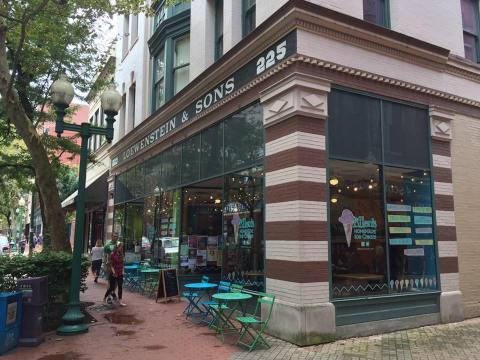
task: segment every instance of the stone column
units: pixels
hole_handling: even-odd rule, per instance
[[[441,321],[445,323],[460,321],[464,320],[464,312],[462,294],[459,289],[459,281],[458,258],[454,208],[451,161],[451,141],[452,137],[451,122],[454,117],[454,113],[446,109],[435,107],[429,108],[432,142],[433,175],[436,216],[436,231],[439,257],[438,268],[440,275],[441,296],[440,305]]]
[[[106,215],[106,227],[105,231],[106,237],[106,241],[107,241],[111,239],[111,235],[113,231],[113,225],[114,203],[114,198],[115,182],[115,178],[112,174],[111,176],[109,176],[107,180],[108,188],[107,202]]]
[[[265,134],[265,195],[266,291],[275,294],[276,300],[268,332],[275,336],[300,345],[306,345],[324,342],[335,336],[335,308],[329,301],[328,248],[326,180],[325,123],[328,114],[327,107],[327,99],[331,84],[323,79],[302,73],[293,73],[267,89],[260,94],[263,107]]]

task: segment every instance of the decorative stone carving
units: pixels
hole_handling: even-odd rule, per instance
[[[453,111],[446,109],[432,106],[429,110],[431,133],[432,138],[439,140],[451,141],[452,137],[452,128],[451,123],[454,118],[455,113]]]
[[[328,114],[327,107],[327,97],[330,90],[330,83],[324,79],[302,73],[293,73],[279,82],[264,90],[261,94],[261,99],[264,109],[264,125],[267,126],[296,115],[305,115],[311,117],[322,118],[326,118]]]

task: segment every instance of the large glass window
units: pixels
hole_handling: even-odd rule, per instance
[[[181,180],[182,147],[181,145],[177,145],[162,153],[162,159],[161,163],[162,165],[160,183],[161,187],[165,188],[169,187],[178,186]]]
[[[186,35],[180,38],[179,38],[174,41],[174,59],[173,68],[174,90],[174,94],[178,93],[181,90],[188,84],[189,80],[190,51],[190,39],[189,35]]]
[[[261,105],[254,105],[243,110],[229,118],[224,123],[224,139],[225,171],[227,172],[254,164],[264,157],[263,125],[262,110]]]
[[[329,100],[331,112],[329,119],[330,161],[329,166],[331,255],[333,297],[373,296],[388,293],[429,291],[437,289],[437,281],[430,168],[428,113],[426,109],[401,103],[354,94],[334,89]]]
[[[363,10],[364,20],[381,26],[388,27],[390,26],[389,5],[389,0],[363,0]]]
[[[201,155],[200,174],[201,178],[206,178],[215,176],[223,173],[223,122],[202,132],[201,137],[201,149],[200,153]]]
[[[200,135],[196,135],[182,143],[182,183],[188,183],[193,182],[198,180],[200,176]]]
[[[479,58],[479,5],[478,0],[461,0],[461,6],[463,29],[464,46],[465,52],[465,57],[471,61],[478,62]]]

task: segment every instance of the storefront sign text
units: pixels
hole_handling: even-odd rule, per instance
[[[204,94],[173,117],[162,124],[145,137],[122,152],[116,157],[112,159],[112,167],[128,160],[133,157],[139,152],[149,147],[158,142],[167,135],[217,103],[255,78],[270,68],[292,55],[296,52],[296,32],[293,31],[253,59],[219,84],[214,88]]]

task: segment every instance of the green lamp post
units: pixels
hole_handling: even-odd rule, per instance
[[[111,142],[113,138],[113,125],[114,121],[122,102],[122,97],[115,89],[113,84],[101,95],[101,104],[106,117],[107,127],[101,127],[93,126],[89,123],[83,123],[79,125],[64,122],[65,111],[68,107],[74,96],[74,90],[72,84],[67,80],[66,76],[62,75],[52,85],[51,91],[52,95],[52,101],[55,107],[57,117],[55,130],[59,138],[65,130],[79,133],[81,138],[81,146],[79,171],[78,192],[76,203],[76,220],[72,266],[71,280],[70,285],[68,309],[62,319],[63,324],[57,329],[57,335],[73,335],[83,333],[88,331],[88,325],[84,323],[84,316],[80,309],[80,293],[81,267],[82,247],[84,236],[85,190],[86,174],[88,151],[88,140],[93,135],[100,135],[106,137],[107,142]]]

